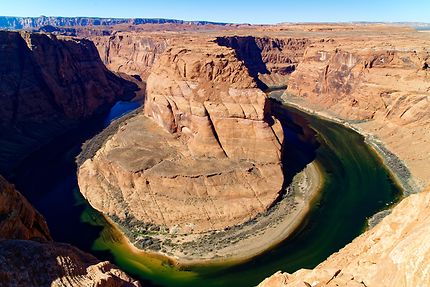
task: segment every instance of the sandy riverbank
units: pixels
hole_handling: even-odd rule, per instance
[[[286,194],[280,201],[265,213],[239,226],[216,232],[184,236],[157,235],[153,235],[153,239],[162,241],[168,240],[172,242],[170,246],[163,244],[164,250],[148,251],[137,248],[124,233],[121,227],[108,218],[107,219],[111,225],[117,239],[136,255],[158,257],[162,260],[167,260],[176,265],[183,266],[224,263],[234,263],[244,261],[258,255],[280,243],[297,230],[308,214],[313,201],[317,198],[323,183],[323,179],[320,169],[316,163],[311,163],[301,172],[296,175]]]

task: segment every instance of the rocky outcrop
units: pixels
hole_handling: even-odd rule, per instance
[[[91,39],[95,44],[99,52],[101,58],[105,65],[112,71],[129,74],[130,75],[137,75],[144,80],[149,76],[150,69],[161,53],[165,51],[169,42],[169,38],[162,35],[150,35],[139,33],[122,33],[118,32],[108,37],[104,36],[100,37],[91,37]]]
[[[291,77],[289,83],[289,92],[308,98],[312,101],[330,108],[334,112],[346,118],[367,119],[375,117],[377,113],[381,113],[390,120],[398,120],[403,110],[393,105],[398,98],[409,98],[409,101],[415,102],[424,94],[428,93],[428,72],[425,66],[430,55],[426,48],[410,48],[396,47],[390,43],[372,42],[366,43],[373,48],[363,49],[358,43],[332,40],[326,41],[322,40],[307,50],[303,61],[296,72]],[[415,119],[410,111],[406,116],[410,115],[409,120]],[[408,120],[403,114],[403,120]]]
[[[303,60],[290,78],[287,93],[300,97],[300,104],[311,109],[324,112],[330,116],[349,121],[364,133],[375,137],[385,144],[386,148],[401,158],[411,170],[413,176],[417,181],[418,189],[429,184],[427,157],[430,152],[430,146],[422,143],[430,141],[430,134],[428,128],[422,128],[430,126],[430,71],[428,67],[430,52],[427,47],[430,42],[409,36],[408,40],[394,36],[390,38],[381,36],[380,39],[334,40],[323,40],[314,44],[306,50]],[[362,47],[364,40],[368,48]]]
[[[27,240],[0,240],[0,286],[26,286],[30,287],[53,286],[57,287],[92,286],[107,286],[112,287],[137,286],[141,286],[139,282],[131,278],[125,273],[112,264],[107,261],[101,262],[91,255],[83,252],[78,249],[66,244],[47,242],[39,242]]]
[[[374,228],[357,238],[347,246],[331,256],[313,270],[300,270],[292,274],[278,273],[262,282],[258,287],[329,286],[343,286],[347,287],[369,286],[411,287],[422,286],[427,286],[430,281],[430,274],[429,270],[430,262],[430,213],[430,191],[428,187],[427,191],[409,196],[394,208],[393,212]]]
[[[357,34],[353,39],[340,37],[334,33],[331,38],[315,42],[306,50],[303,60],[290,78],[288,90],[283,98],[309,110],[322,114],[331,118],[339,119],[359,130],[380,151],[388,165],[394,169],[401,180],[418,183],[410,190],[419,191],[430,182],[428,162],[430,133],[430,123],[428,113],[430,109],[430,74],[428,68],[429,52],[428,47],[430,42],[412,31],[402,32],[392,29],[390,34],[380,31],[375,36],[371,33]],[[402,200],[383,221],[359,237],[312,270],[300,270],[292,274],[278,272],[260,284],[259,287],[298,286],[427,286],[430,281],[429,215],[430,188],[422,192],[411,195]],[[390,165],[396,161],[401,164],[404,162],[410,170],[396,170],[396,165]]]
[[[49,240],[51,239],[47,225],[44,219],[31,205],[20,193],[15,190],[14,186],[7,182],[4,178],[0,176],[0,239],[33,239]]]
[[[133,87],[107,70],[101,61],[93,43],[87,40],[64,38],[59,39],[54,36],[22,32],[10,32],[0,31],[0,139],[1,143],[0,150],[1,161],[0,170],[5,173],[9,171],[23,158],[40,145],[82,120],[106,110],[119,99],[133,97]]]
[[[258,89],[256,81],[250,76],[245,65],[237,59],[233,50],[203,39],[187,42],[167,49],[155,64],[148,79],[144,114],[140,114],[124,122],[95,155],[83,163],[79,170],[79,183],[81,192],[95,208],[126,227],[132,227],[132,233],[137,234],[143,223],[155,224],[173,233],[183,234],[207,232],[243,223],[265,210],[275,201],[282,187],[283,181],[280,158],[283,139],[280,124],[270,117],[265,94]]]
[[[67,244],[53,243],[47,225],[44,219],[18,191],[0,175],[0,286],[141,286],[138,282],[131,278],[109,262],[101,262],[91,255],[85,253]]]
[[[286,86],[290,74],[295,71],[299,62],[301,61],[306,48],[312,42],[306,38],[281,38],[265,37],[243,36],[226,36],[224,37],[217,37],[216,42],[221,45],[232,48],[236,51],[238,58],[243,61],[254,78],[262,82],[263,85],[270,86]]]

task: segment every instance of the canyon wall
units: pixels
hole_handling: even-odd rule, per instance
[[[18,191],[0,175],[0,286],[56,286],[60,287],[71,286],[140,286],[139,283],[107,261],[101,262],[91,255],[85,253],[70,245],[52,242],[47,225],[44,219]]]
[[[110,36],[90,37],[98,49],[100,56],[104,64],[112,71],[123,73],[130,75],[138,75],[141,79],[146,80],[155,61],[167,48],[169,41],[169,37],[161,35],[149,35],[138,33],[127,33],[115,32]]]
[[[143,223],[150,223],[167,228],[170,232],[183,234],[204,232],[221,229],[245,222],[268,208],[276,199],[282,187],[283,181],[280,159],[283,138],[281,125],[270,116],[266,95],[257,88],[257,83],[250,75],[245,65],[237,59],[234,50],[220,46],[209,39],[195,39],[176,44],[165,51],[156,62],[147,81],[147,92],[144,111],[124,122],[106,141],[93,157],[86,160],[79,168],[79,185],[82,193],[94,207],[126,227],[132,227],[137,235]]]
[[[92,42],[88,40],[65,38],[25,32],[10,32],[0,31],[0,136],[0,156],[2,160],[0,164],[0,170],[3,174],[11,170],[19,161],[33,150],[59,133],[63,132],[78,122],[105,111],[118,100],[132,97],[135,87],[108,71],[101,61],[96,48]]]
[[[429,39],[411,31],[401,33],[393,28],[389,34],[380,32],[376,35],[358,34],[354,37],[335,37],[314,42],[306,51],[302,61],[290,78],[287,91],[282,98],[313,112],[335,119],[339,119],[360,131],[381,153],[385,161],[410,188],[405,192],[419,192],[430,183],[428,157],[430,153],[429,143],[430,139],[430,100]],[[429,211],[430,197],[430,188],[419,193],[410,195],[401,201],[383,221],[359,237],[312,270],[300,270],[292,274],[278,272],[260,284],[259,287],[302,286],[392,286],[404,287],[427,286],[430,281]],[[410,171],[399,168],[404,162]]]
[[[44,219],[31,205],[20,193],[15,190],[14,186],[7,182],[4,178],[0,176],[0,239],[33,239],[52,240],[46,223]]]
[[[323,40],[314,44],[306,50],[303,60],[290,78],[287,93],[293,95],[289,100],[298,100],[299,104],[316,111],[321,111],[329,116],[346,120],[364,133],[384,143],[385,147],[399,157],[407,165],[416,181],[414,184],[418,190],[430,183],[427,159],[430,152],[430,145],[426,144],[430,141],[430,116],[428,112],[430,108],[430,52],[428,48],[428,41],[412,38],[408,41],[400,38],[385,38],[376,40],[372,39],[360,40]]]
[[[312,42],[308,39],[304,38],[281,38],[265,37],[243,36],[226,36],[215,39],[219,45],[233,48],[236,52],[238,59],[244,62],[253,77],[261,81],[265,86],[287,86],[288,77],[296,68],[302,58],[306,48]]]
[[[272,86],[286,86],[288,77],[296,68],[303,56],[304,51],[311,41],[305,38],[279,38],[244,36],[223,36],[215,38],[215,42],[219,45],[234,49],[239,60],[243,61],[252,77],[259,83],[261,81],[263,85]],[[165,51],[170,44],[174,45],[176,41],[181,42],[194,37],[189,35],[183,35],[155,33],[129,32],[115,32],[108,36],[91,36],[89,37],[95,44],[105,65],[112,71],[125,73],[131,75],[138,75],[145,81],[149,75],[151,68],[160,55]]]
[[[427,286],[430,281],[430,189],[421,193],[412,195],[403,200],[383,221],[374,228],[360,236],[347,246],[331,256],[313,270],[300,270],[292,274],[282,273],[277,273],[260,284],[259,287],[276,287],[313,286],[317,287],[329,286],[360,287],[365,286],[410,287]]]

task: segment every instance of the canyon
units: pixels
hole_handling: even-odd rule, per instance
[[[122,124],[95,155],[80,165],[78,176],[81,192],[93,207],[114,219],[121,225],[131,229],[129,233],[144,234],[146,224],[154,224],[157,228],[176,235],[185,235],[212,232],[241,224],[267,209],[280,194],[283,183],[281,161],[282,129],[279,123],[269,115],[266,95],[257,88],[257,82],[248,74],[245,65],[235,58],[233,50],[221,47],[210,41],[200,41],[191,45],[174,46],[162,53],[148,76],[144,111]],[[112,187],[118,188],[113,194]]]
[[[257,28],[251,37],[246,30],[234,31],[238,36],[218,36],[212,38],[219,46],[233,49],[237,58],[243,63],[258,87],[263,90],[272,87],[288,87],[281,99],[303,109],[340,122],[362,133],[394,173],[407,194],[421,192],[402,201],[384,221],[363,235],[344,250],[330,258],[313,272],[300,271],[292,275],[275,275],[262,286],[283,286],[289,282],[314,286],[319,282],[328,282],[324,278],[335,278],[343,272],[329,271],[319,279],[319,273],[327,266],[341,270],[345,264],[345,275],[350,279],[374,269],[366,269],[356,262],[378,260],[374,268],[386,268],[379,256],[388,250],[410,239],[403,229],[394,231],[387,230],[391,222],[396,222],[406,214],[411,217],[418,212],[426,213],[426,205],[409,206],[418,202],[429,202],[421,191],[429,182],[429,170],[425,160],[430,153],[427,147],[429,136],[429,89],[428,50],[429,38],[406,28],[392,28],[385,26],[349,26],[318,27],[305,25],[301,28],[285,26],[265,30],[265,37]],[[176,99],[165,98],[166,91],[159,87],[151,87],[152,71],[160,79],[158,73],[159,66],[149,69],[152,63],[145,61],[145,67],[133,71],[148,80],[147,101],[144,113],[153,117],[157,123],[173,134],[185,131],[196,134],[183,123],[184,110],[190,109],[188,102],[178,104]],[[408,256],[412,248],[407,250],[403,249],[405,259],[378,277],[363,278],[362,282],[395,284],[390,274],[401,271],[399,276],[405,276],[409,271],[401,264],[413,261]],[[189,32],[183,36],[184,40],[170,39],[168,46],[173,48],[179,45],[184,49],[192,47],[194,43],[184,47],[182,42],[199,42],[205,36]],[[173,63],[167,63],[163,55],[170,48],[156,49],[149,50],[150,58],[164,64],[165,69]],[[413,286],[417,282],[425,282],[426,278],[424,272],[415,279],[403,279],[398,277],[397,286]],[[382,245],[375,244],[375,251],[366,252],[373,234],[389,233],[384,240],[380,239]],[[184,77],[193,72],[184,60],[173,65]],[[412,220],[405,223],[405,230],[415,230],[414,236],[424,231]],[[171,83],[169,95],[181,94],[191,85],[175,88],[177,83]],[[427,260],[423,258],[415,268],[425,268]],[[166,74],[158,83],[171,81]],[[112,139],[115,147],[125,144]],[[354,279],[348,284],[362,284]],[[357,254],[351,250],[364,250]],[[379,272],[371,271],[369,276]],[[182,58],[175,55],[174,60]],[[121,68],[114,65],[113,70]],[[427,253],[424,246],[422,252]]]
[[[116,76],[104,67],[92,42],[86,40],[58,39],[54,36],[41,35],[24,32],[8,32],[0,31],[0,60],[2,68],[0,72],[1,128],[1,172],[13,177],[14,168],[27,156],[45,143],[84,120],[102,112],[119,99],[133,97],[135,86]],[[1,286],[140,286],[140,284],[108,261],[100,261],[93,256],[67,244],[53,242],[45,219],[13,186],[0,175],[0,247],[0,280]]]
[[[175,259],[218,259],[242,252],[240,245],[215,243],[212,238],[247,228],[249,223],[263,217],[288,193],[288,183],[285,177],[285,137],[282,123],[274,115],[274,106],[267,94],[276,88],[283,91],[278,100],[319,116],[338,122],[361,133],[380,156],[404,191],[404,197],[382,221],[312,270],[300,270],[292,274],[278,272],[259,286],[424,286],[428,280],[427,231],[429,192],[424,190],[430,183],[428,163],[430,132],[430,62],[428,33],[419,33],[407,27],[380,25],[297,25],[249,26],[196,22],[184,27],[185,22],[156,22],[116,19],[1,19],[11,29],[38,28],[47,25],[57,26],[56,34],[65,32],[59,28],[75,29],[72,34],[86,39],[50,34],[23,32],[0,32],[0,67],[1,133],[0,174],[13,175],[14,168],[36,149],[78,123],[104,113],[118,100],[130,100],[137,92],[144,95],[144,107],[116,122],[84,145],[82,154],[77,158],[79,189],[91,206],[100,212],[139,249],[163,254]],[[52,242],[46,222],[10,184],[1,178],[2,201],[9,203],[0,224],[4,258],[13,259],[12,253],[19,249],[40,254],[40,261],[54,266],[40,282],[52,281],[55,286],[70,286],[93,283],[97,286],[138,286],[138,282],[107,261],[100,261],[70,245]],[[0,278],[12,281],[22,261],[29,262],[24,253],[18,260],[1,262]],[[311,164],[300,173],[303,186],[318,186],[318,170]],[[259,239],[226,235],[227,241],[251,242]],[[29,281],[37,272],[17,277]],[[259,253],[269,247],[262,239]],[[312,202],[310,194],[302,207]],[[211,250],[201,247],[212,243]],[[28,270],[41,270],[32,265]]]
[[[57,136],[84,120],[106,111],[119,99],[131,99],[134,95],[134,91],[138,89],[134,83],[130,83],[108,71],[102,63],[95,47],[91,41],[82,39],[64,39],[53,36],[23,32],[12,32],[0,31],[0,43],[1,47],[0,64],[0,95],[2,104],[0,108],[0,140],[1,144],[0,153],[2,160],[0,164],[0,173],[4,175],[11,172],[21,161],[33,151]]]
[[[1,210],[0,233],[0,286],[7,286],[115,286],[140,286],[140,284],[108,261],[98,261],[94,256],[83,252],[72,246],[65,244],[53,242],[46,223],[44,219],[18,191],[0,175],[0,206]]]

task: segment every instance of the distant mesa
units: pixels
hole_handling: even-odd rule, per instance
[[[0,16],[0,28],[7,29],[38,29],[42,27],[72,27],[83,26],[81,27],[90,26],[108,26],[124,24],[134,25],[149,24],[173,24],[196,25],[209,25],[207,24],[224,26],[229,24],[224,23],[205,21],[188,21],[172,19],[152,18],[108,18],[86,17],[58,17],[52,16],[48,17],[44,16],[34,17],[20,17]]]

